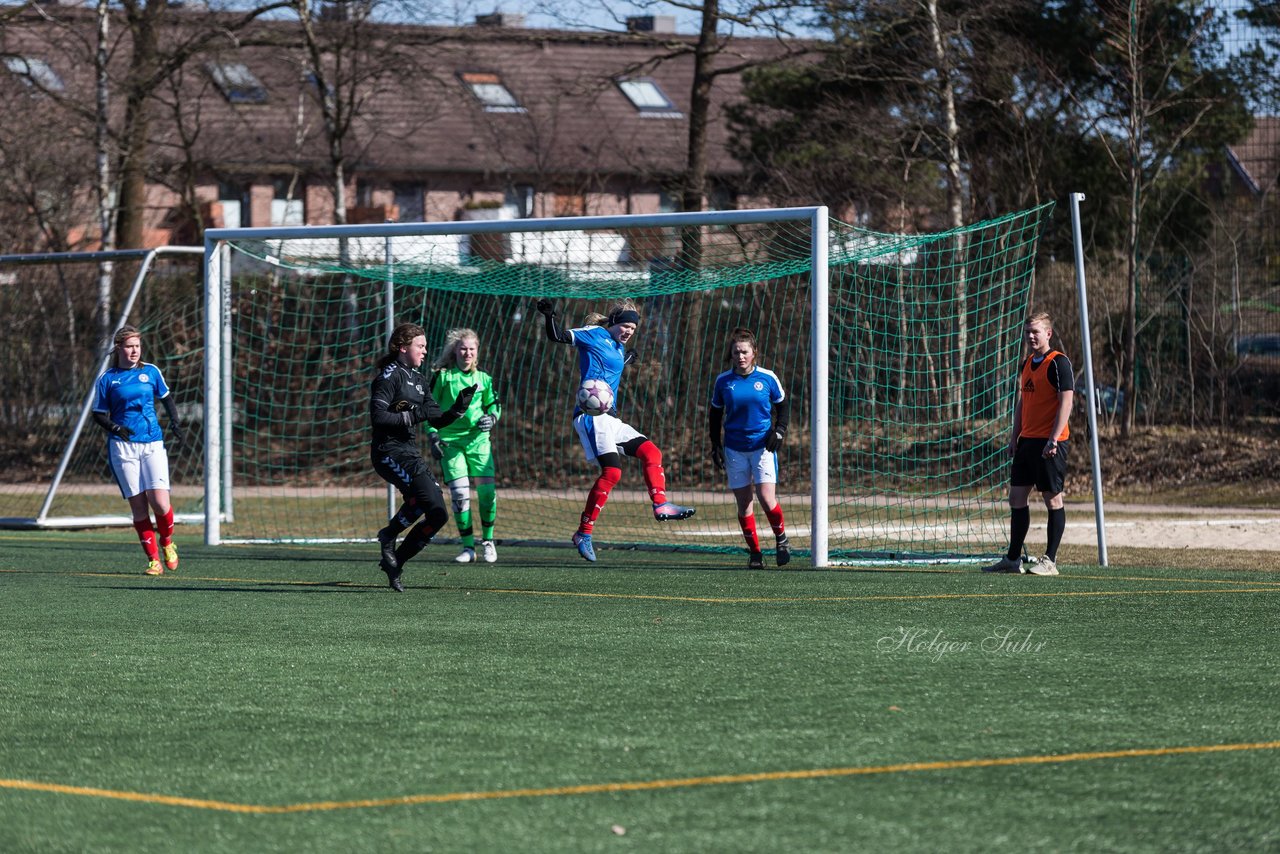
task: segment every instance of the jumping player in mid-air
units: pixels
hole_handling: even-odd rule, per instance
[[[589,493],[579,526],[571,539],[581,555],[587,561],[597,560],[592,537],[594,525],[612,490],[621,478],[621,457],[628,456],[639,458],[656,520],[661,522],[686,519],[694,515],[694,508],[681,506],[667,499],[661,451],[650,439],[619,417],[615,406],[603,415],[589,415],[575,407],[573,423],[589,461],[597,462],[601,472]],[[549,340],[574,346],[578,349],[580,381],[599,379],[609,383],[616,402],[623,368],[634,360],[635,354],[624,347],[637,332],[640,316],[634,304],[628,300],[611,306],[607,315],[591,315],[585,326],[567,330],[560,329],[554,306],[548,299],[539,299],[537,309],[545,317],[545,331]]]
[[[442,412],[426,387],[426,380],[419,371],[427,352],[425,333],[421,326],[405,323],[395,327],[389,341],[388,352],[379,362],[371,385],[370,416],[372,425],[371,458],[375,472],[404,495],[404,503],[377,536],[381,552],[380,566],[393,590],[403,592],[402,575],[405,564],[421,550],[450,518],[439,487],[416,443],[416,425],[425,421],[436,428],[450,424],[466,410],[477,390],[474,385],[460,390],[450,410]],[[397,548],[398,535],[411,528],[409,533]]]
[[[733,368],[716,376],[709,411],[709,425],[713,464],[720,470],[727,470],[728,482],[736,500],[739,523],[749,552],[748,569],[764,568],[754,516],[753,485],[776,538],[775,562],[781,567],[789,563],[791,555],[782,509],[776,497],[778,473],[777,451],[784,440],[789,424],[789,402],[776,374],[758,365],[755,335],[750,330],[738,327],[730,334],[728,360]]]
[[[470,506],[470,476],[475,478],[482,538],[480,552],[485,562],[494,563],[498,559],[494,537],[497,504],[494,461],[490,438],[492,430],[501,416],[500,402],[493,388],[492,377],[478,368],[479,342],[477,334],[470,328],[449,329],[443,349],[433,363],[432,396],[441,407],[450,407],[464,389],[473,386],[479,387],[470,405],[457,420],[445,427],[428,429],[428,438],[432,456],[441,462],[445,484],[450,491],[454,514],[463,547],[455,562],[466,563],[476,560],[476,546]]]

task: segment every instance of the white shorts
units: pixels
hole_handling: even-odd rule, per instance
[[[124,498],[128,499],[149,490],[169,490],[169,463],[163,441],[143,442],[129,442],[109,441],[109,459],[112,471]]]
[[[611,453],[624,454],[621,445],[644,435],[628,424],[615,416],[607,414],[596,416],[581,414],[574,417],[574,426],[584,448],[588,462],[593,462],[601,455]]]
[[[728,478],[728,484],[731,489],[736,489],[753,484],[776,483],[778,474],[777,454],[763,448],[752,451],[738,451],[725,446],[724,450],[726,474]]]

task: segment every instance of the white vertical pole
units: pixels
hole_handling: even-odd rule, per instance
[[[1087,390],[1087,412],[1091,449],[1094,499],[1099,565],[1108,566],[1108,560],[1105,531],[1104,504],[1097,425],[1097,400],[1092,360],[1091,338],[1084,267],[1084,259],[1080,220],[1079,203],[1085,199],[1084,193],[1071,193],[1070,198],[1077,288],[1079,304],[1084,371]]]
[[[204,469],[205,545],[217,545],[221,544],[220,523],[221,499],[221,377],[222,361],[221,357],[222,265],[221,244],[206,237],[204,253],[205,349],[204,376]]]
[[[223,241],[220,246],[221,265],[221,331],[222,337],[221,358],[222,362],[221,403],[222,429],[221,433],[222,445],[221,457],[222,465],[222,508],[223,520],[229,523],[234,522],[233,435],[234,408],[232,403],[234,379],[232,367],[233,356],[231,332],[232,327],[231,250],[230,243]]]
[[[812,376],[811,401],[811,546],[813,567],[826,567],[829,562],[829,489],[829,428],[829,290],[828,267],[828,207],[820,206],[813,209],[811,220],[811,295],[812,300],[811,369]]]
[[[385,261],[387,272],[385,290],[385,304],[386,308],[385,327],[385,336],[388,341],[395,326],[394,271],[394,262],[393,239],[390,235],[385,240]],[[389,482],[386,487],[387,515],[388,520],[393,517],[397,509],[397,491]]]

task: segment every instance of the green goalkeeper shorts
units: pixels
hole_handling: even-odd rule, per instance
[[[468,477],[495,477],[495,468],[490,441],[479,441],[464,449],[456,449],[446,445],[441,463],[445,483]]]

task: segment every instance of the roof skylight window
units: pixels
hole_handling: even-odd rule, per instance
[[[267,102],[267,90],[243,62],[211,62],[206,67],[216,86],[230,103],[241,103],[260,104]]]
[[[616,81],[620,89],[637,110],[646,115],[667,118],[681,118],[682,114],[653,79],[645,77],[621,79]]]
[[[498,74],[489,72],[464,72],[459,76],[488,112],[524,112],[524,109],[516,98],[506,86]]]
[[[57,73],[45,61],[35,58],[16,55],[11,55],[3,57],[3,62],[10,72],[18,76],[28,85],[47,92],[61,92],[65,89],[63,82]]]

